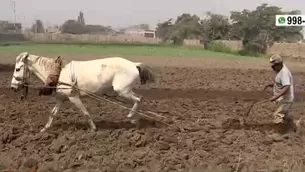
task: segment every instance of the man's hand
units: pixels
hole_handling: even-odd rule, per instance
[[[273,84],[269,84],[265,86],[263,90],[264,91],[269,87],[273,87],[275,85]]]
[[[278,99],[278,98],[277,94],[276,96],[271,96],[273,97],[269,98],[269,101],[273,102],[274,101]]]
[[[289,91],[290,85],[285,85],[287,86],[284,86],[279,94],[273,96],[268,100],[272,102],[276,100],[287,93]]]

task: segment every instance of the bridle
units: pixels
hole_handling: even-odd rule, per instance
[[[28,67],[28,63],[27,59],[29,55],[28,53],[24,58],[23,61],[24,62],[23,69],[23,77],[16,77],[14,74],[13,77],[14,79],[20,82],[21,82],[21,86],[24,90],[24,91],[23,95],[21,95],[20,99],[25,99],[27,97],[28,93],[28,88],[29,84],[28,82],[30,78],[30,71]]]
[[[24,91],[20,98],[20,99],[24,99],[26,98],[28,94],[28,90],[29,86],[33,87],[33,85],[30,85],[29,81],[30,81],[30,73],[28,62],[28,58],[29,54],[28,54],[22,59],[23,63],[24,63],[22,67],[23,67],[23,76],[21,77],[16,77],[14,74],[13,77],[16,81],[22,82],[17,86],[21,86],[21,87]],[[74,87],[73,85],[62,82],[58,82],[58,84],[67,85],[65,86],[70,86]],[[56,86],[47,86],[50,88],[56,88]],[[68,88],[60,88],[63,89],[70,89]],[[38,87],[39,89],[41,88],[39,87]]]
[[[20,85],[25,85],[25,84],[29,77],[27,77],[29,73],[29,70],[27,66],[24,66],[23,77],[19,77],[13,76],[14,79],[23,83]]]
[[[13,75],[13,78],[18,81],[20,81],[23,83],[20,85],[25,85],[26,82],[28,78],[27,77],[27,76],[30,72],[28,66],[28,58],[29,54],[27,54],[23,59],[24,64],[23,67],[24,68],[23,71],[23,77],[17,77]]]

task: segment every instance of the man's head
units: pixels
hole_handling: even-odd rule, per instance
[[[282,69],[283,65],[283,61],[280,55],[276,54],[274,55],[272,55],[269,60],[270,64],[271,64],[271,68],[276,72],[278,72]]]

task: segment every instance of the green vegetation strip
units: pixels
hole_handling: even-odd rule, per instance
[[[233,54],[209,51],[204,49],[200,47],[184,47],[180,46],[160,45],[132,45],[116,44],[94,45],[90,45],[82,44],[84,45],[61,44],[10,44],[8,45],[0,46],[0,54],[6,54],[8,55],[13,54],[17,54],[26,51],[35,54],[47,53],[48,54],[70,54],[72,55],[77,54],[108,55],[115,55],[128,57],[129,56],[148,56],[181,57],[210,57],[233,58],[251,58],[249,57],[241,56]]]

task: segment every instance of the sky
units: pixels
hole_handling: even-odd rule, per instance
[[[137,24],[145,23],[149,24],[153,27],[159,22],[165,21],[170,18],[175,18],[183,13],[197,14],[198,16],[203,17],[207,11],[225,15],[229,15],[231,11],[239,11],[243,9],[254,9],[259,5],[263,3],[280,6],[285,10],[297,9],[302,11],[305,15],[305,1],[301,0],[150,0],[69,0],[15,0],[16,17],[16,21],[22,23],[24,27],[30,27],[36,18],[43,21],[45,26],[60,25],[67,19],[76,19],[80,10],[84,13],[86,24],[98,24],[110,26],[115,28],[124,27]],[[14,20],[12,0],[0,0],[0,20],[7,20],[12,21]]]

